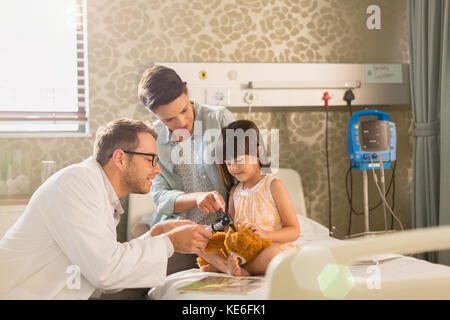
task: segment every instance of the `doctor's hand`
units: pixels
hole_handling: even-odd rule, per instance
[[[215,190],[210,192],[205,192],[199,193],[197,197],[196,196],[197,207],[206,214],[215,212],[221,209],[221,210],[225,212],[225,202],[223,198],[218,191]]]
[[[150,229],[150,233],[152,237],[157,236],[163,233],[166,233],[170,231],[175,228],[185,225],[196,225],[195,223],[189,220],[165,220],[167,221],[163,221],[156,224]]]
[[[173,229],[167,233],[167,235],[171,241],[176,252],[185,253],[193,253],[197,254],[206,248],[209,241],[212,237],[212,230],[205,230],[206,226],[202,225],[194,224],[186,224]]]

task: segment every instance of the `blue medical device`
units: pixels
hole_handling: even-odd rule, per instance
[[[353,114],[348,123],[347,136],[348,155],[351,162],[351,166],[353,170],[365,170],[380,169],[380,165],[377,154],[381,157],[384,169],[391,169],[391,161],[396,161],[396,130],[395,123],[391,122],[389,114],[378,110],[364,110]],[[377,116],[377,120],[368,120],[360,121],[360,118],[366,116]]]

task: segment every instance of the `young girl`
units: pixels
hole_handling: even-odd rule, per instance
[[[226,127],[222,129],[222,145],[215,151],[222,150],[224,164],[219,165],[219,172],[222,181],[229,193],[229,200],[228,209],[236,225],[243,225],[251,229],[256,234],[264,238],[272,240],[273,245],[263,250],[252,260],[246,264],[240,265],[239,260],[235,254],[231,254],[226,261],[219,253],[201,255],[209,264],[202,267],[202,271],[219,271],[237,276],[256,275],[264,274],[269,263],[280,252],[297,247],[290,241],[295,241],[299,237],[300,229],[296,215],[287,191],[282,181],[269,173],[265,174],[265,170],[269,169],[270,165],[265,159],[264,150],[260,144],[259,130],[253,122],[246,120],[239,120],[231,123]]]

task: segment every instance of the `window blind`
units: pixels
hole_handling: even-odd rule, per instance
[[[86,132],[88,124],[88,98],[86,8],[86,0],[2,0],[0,14],[2,25],[0,32],[0,85],[0,132]]]

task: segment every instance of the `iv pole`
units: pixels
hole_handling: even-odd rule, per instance
[[[374,110],[371,111],[367,110],[365,111],[358,112],[358,116],[355,119],[353,114],[349,122],[348,139],[349,156],[352,161],[352,168],[362,171],[363,179],[364,220],[364,231],[360,233],[347,236],[342,236],[333,226],[333,233],[339,234],[342,238],[347,239],[362,236],[373,235],[391,232],[391,230],[387,230],[386,213],[386,207],[389,208],[385,198],[384,164],[383,160],[379,152],[373,153],[366,153],[362,155],[360,152],[367,148],[366,144],[362,149],[360,143],[361,138],[359,129],[360,125],[357,119],[361,116],[372,115],[377,115],[379,120],[389,121],[390,119],[387,114]],[[367,171],[372,170],[377,188],[383,201],[383,207],[385,223],[385,230],[372,232],[370,230],[369,211],[368,179]],[[375,165],[373,161],[373,156],[378,157],[381,175],[382,192],[381,192],[375,172]],[[387,145],[387,150],[394,149],[394,151],[390,151],[389,152],[389,160],[394,159],[395,161],[395,148],[391,145]],[[363,162],[369,160],[369,158],[371,163],[363,165]],[[369,130],[367,129],[363,131],[366,135],[369,134]],[[382,152],[386,152],[386,148],[384,145]],[[377,143],[374,137],[372,143]],[[389,128],[394,125],[389,124]],[[391,213],[395,216],[391,209]],[[353,168],[353,161],[355,162]],[[394,153],[392,157],[392,152]]]

